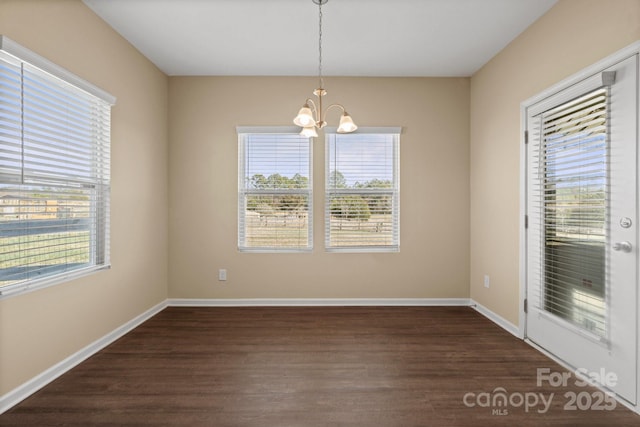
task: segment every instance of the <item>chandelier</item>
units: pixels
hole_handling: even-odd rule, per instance
[[[300,135],[307,137],[318,137],[316,129],[322,129],[326,124],[325,118],[328,111],[333,108],[341,109],[342,113],[337,131],[339,133],[349,133],[355,131],[357,127],[350,116],[341,104],[331,104],[323,111],[323,97],[328,92],[323,88],[322,65],[322,5],[327,3],[329,0],[311,0],[319,7],[319,36],[318,41],[319,63],[318,67],[319,87],[312,92],[317,98],[317,105],[312,99],[307,98],[304,104],[293,121],[295,125],[302,127]]]

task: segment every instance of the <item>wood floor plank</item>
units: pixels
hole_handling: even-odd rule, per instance
[[[566,371],[524,342],[512,336],[468,307],[283,307],[205,308],[169,307],[1,416],[0,426],[297,426],[629,426],[640,425],[640,417],[619,404],[612,410],[567,410],[567,394],[587,393],[591,398],[601,392],[593,388],[576,386],[574,377],[564,387],[538,386],[536,380],[537,368],[549,368],[552,373]],[[513,400],[510,404],[481,406],[487,396],[492,400],[498,387]],[[533,399],[535,393],[551,402],[547,412],[541,403],[527,408],[519,404],[518,397]]]

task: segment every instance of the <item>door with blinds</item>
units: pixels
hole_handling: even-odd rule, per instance
[[[576,369],[580,369],[606,381],[603,385],[631,403],[636,403],[637,269],[638,242],[636,125],[637,117],[637,56],[634,55],[527,108],[526,237],[526,337]]]

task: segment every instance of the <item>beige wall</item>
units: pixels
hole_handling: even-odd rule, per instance
[[[111,251],[113,268],[81,279],[35,292],[0,300],[0,397],[70,355],[167,298],[168,230],[167,114],[168,78],[164,75],[78,0],[0,0],[0,33],[102,88],[118,98],[112,113],[112,192]]]
[[[470,283],[471,297],[514,324],[518,324],[519,302],[519,209],[520,103],[550,86],[624,47],[640,39],[640,0],[562,0],[530,27],[471,78],[471,242]],[[491,286],[487,290],[483,285],[483,274],[490,274]]]
[[[314,251],[306,254],[250,254],[237,252],[237,125],[289,125],[306,97],[310,96],[317,83],[315,78],[223,77],[171,77],[170,82],[170,298],[468,298],[469,222],[469,78],[326,78],[325,85],[328,91],[327,100],[344,104],[359,126],[401,126],[401,252],[393,254],[341,254],[324,252],[323,184],[324,176],[324,145],[322,137],[314,142]],[[217,282],[218,268],[228,269],[228,282]],[[328,120],[337,124],[337,114]]]

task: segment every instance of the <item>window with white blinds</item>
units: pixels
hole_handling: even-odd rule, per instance
[[[608,148],[607,127],[608,123],[607,88],[602,88],[590,92],[576,99],[558,106],[533,118],[534,126],[533,144],[539,144],[536,150],[539,154],[533,163],[535,180],[534,195],[531,210],[537,220],[531,225],[541,238],[538,256],[541,260],[539,272],[540,276],[539,286],[534,288],[533,303],[546,311],[588,330],[596,335],[604,336],[606,332],[605,315],[606,304],[605,288],[607,222]]]
[[[267,252],[290,251],[309,251],[313,248],[312,229],[312,139],[300,136],[298,128],[260,128],[238,127],[239,152],[238,233],[238,247],[240,251],[263,251]]]
[[[325,218],[325,243],[327,251],[399,251],[399,128],[365,128],[349,134],[340,134],[330,131],[326,131]]]
[[[109,266],[110,124],[110,110],[114,98],[6,38],[1,36],[0,63],[0,294],[6,294],[55,282]]]

